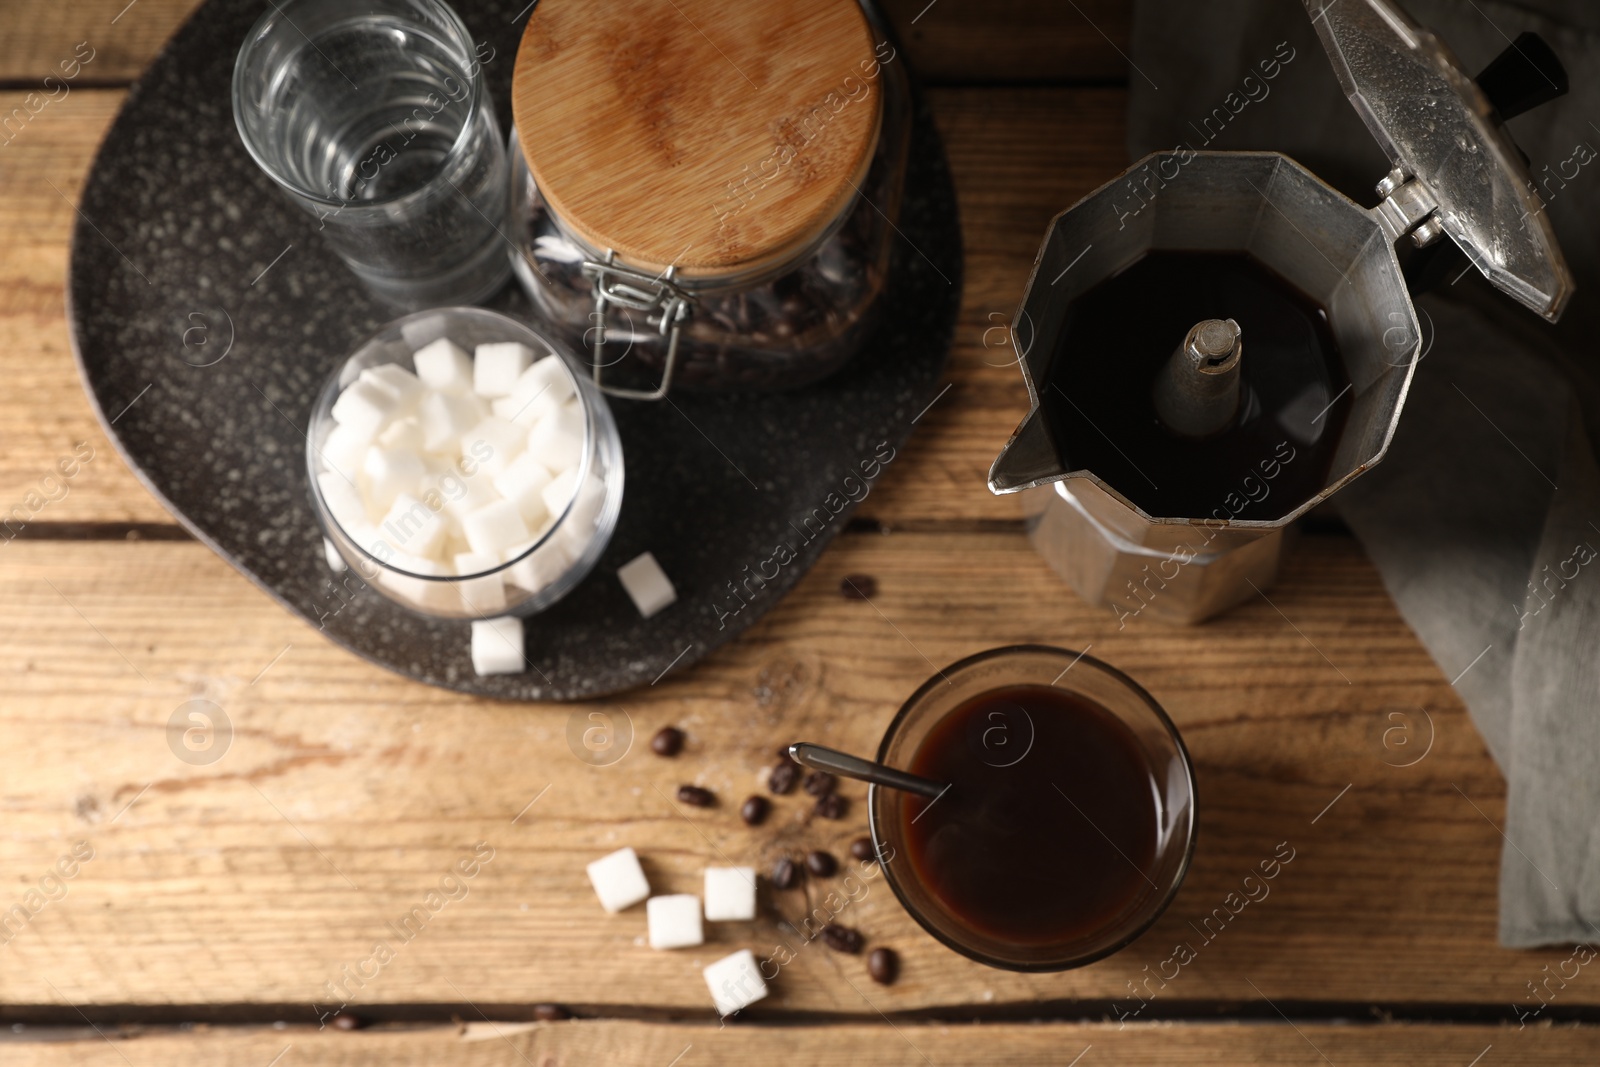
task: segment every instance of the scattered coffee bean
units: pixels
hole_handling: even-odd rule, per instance
[[[794,862],[792,858],[786,856],[779,859],[773,868],[771,875],[772,884],[776,889],[783,890],[794,888],[799,882],[801,878],[801,870]]]
[[[682,803],[698,807],[710,807],[716,804],[716,798],[714,793],[707,789],[692,785],[681,785],[677,792],[677,799]]]
[[[837,862],[834,856],[826,851],[815,850],[807,854],[805,861],[806,866],[812,875],[823,878],[829,877],[837,872]]]
[[[770,773],[768,779],[768,789],[776,795],[786,795],[792,792],[799,779],[799,766],[786,759],[785,761],[775,766]]]
[[[831,923],[823,927],[821,934],[824,943],[833,950],[851,954],[858,954],[863,947],[864,939],[858,930],[835,923]]]
[[[651,748],[658,755],[665,757],[677,756],[683,747],[685,736],[681,730],[675,727],[667,726],[659,730],[653,737],[651,741]]]
[[[876,849],[870,837],[860,837],[851,842],[849,851],[855,859],[862,861],[871,861],[876,859]]]
[[[868,600],[877,593],[877,584],[876,579],[868,575],[849,575],[841,580],[840,591],[844,598],[858,600]]]
[[[834,820],[842,819],[848,809],[848,803],[842,795],[835,793],[830,793],[819,798],[815,807],[816,814],[823,818]]]
[[[813,770],[805,776],[803,787],[808,794],[814,796],[823,796],[831,793],[836,789],[837,781],[834,775],[827,771]]]
[[[776,751],[776,755],[780,760],[789,763],[793,763],[789,753],[790,745],[782,745]]]
[[[892,949],[885,947],[874,948],[868,957],[867,966],[870,977],[876,982],[885,985],[893,984],[898,977],[899,965],[898,955]]]
[[[359,1017],[349,1012],[339,1012],[333,1016],[330,1022],[337,1029],[348,1031],[360,1029],[364,1023]]]
[[[532,1011],[534,1018],[538,1021],[547,1022],[567,1020],[572,1017],[571,1012],[562,1005],[546,1003],[540,1003],[533,1006]]]
[[[747,825],[756,826],[766,820],[770,810],[770,802],[764,797],[757,795],[751,795],[744,802],[740,810],[741,817]]]

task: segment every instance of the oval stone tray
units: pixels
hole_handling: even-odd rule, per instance
[[[189,530],[295,614],[359,656],[425,683],[502,699],[567,700],[621,692],[683,669],[744,630],[775,605],[815,561],[904,442],[918,416],[936,398],[960,297],[962,257],[954,191],[938,136],[921,100],[917,105],[907,190],[881,327],[843,371],[817,386],[780,394],[675,394],[669,403],[612,401],[626,454],[626,493],[617,532],[594,572],[562,602],[527,622],[526,674],[478,678],[470,664],[468,623],[422,618],[328,569],[307,493],[304,433],[316,390],[352,347],[395,314],[372,300],[320,239],[317,220],[292,207],[250,159],[233,126],[229,92],[234,55],[262,8],[258,0],[210,0],[182,27],[135,86],[99,151],[85,188],[72,246],[68,312],[81,376],[102,424],[138,477]],[[510,79],[527,3],[460,4],[475,39],[494,48],[485,73],[507,130]],[[678,601],[650,620],[641,619],[616,577],[617,567],[648,549],[677,586]],[[512,285],[489,305],[535,322],[526,299]]]

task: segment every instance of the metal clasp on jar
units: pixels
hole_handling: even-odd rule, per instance
[[[667,397],[676,364],[681,324],[688,316],[693,302],[691,297],[676,284],[677,266],[670,266],[665,272],[654,275],[617,263],[615,251],[608,248],[603,261],[583,260],[582,272],[594,282],[594,312],[592,372],[593,382],[606,394],[629,399],[658,400]],[[667,348],[659,384],[654,390],[632,389],[604,383],[604,352],[607,308],[612,305],[646,313],[646,322],[657,327],[661,335],[667,338]]]

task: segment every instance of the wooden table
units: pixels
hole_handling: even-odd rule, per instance
[[[1003,354],[1004,330],[1047,219],[1121,168],[1128,13],[1117,1],[899,0],[890,4],[931,92],[957,178],[968,258],[964,305],[945,395],[816,570],[747,636],[690,671],[620,700],[575,707],[504,705],[462,698],[389,675],[331,646],[176,527],[122,464],[89,413],[72,365],[62,304],[67,238],[91,155],[133,80],[194,0],[12,0],[0,15],[0,113],[10,113],[81,40],[96,50],[80,77],[0,148],[0,511],[25,502],[28,525],[0,547],[6,654],[0,664],[0,909],[26,909],[0,951],[0,1059],[7,1064],[741,1064],[745,1062],[910,1064],[1283,1063],[1481,1064],[1594,1062],[1600,978],[1551,979],[1572,951],[1507,952],[1494,939],[1505,784],[1447,681],[1401,620],[1360,548],[1344,534],[1310,532],[1296,543],[1273,594],[1198,630],[1116,620],[1073,597],[1029,549],[1012,503],[984,491],[985,470],[1026,404],[1022,382]],[[779,741],[807,735],[870,751],[895,705],[933,668],[982,648],[1022,640],[1089,648],[1144,682],[1180,725],[1198,766],[1203,823],[1193,870],[1169,913],[1135,945],[1101,964],[1058,975],[989,971],[935,944],[876,882],[849,921],[902,956],[903,978],[888,989],[869,982],[861,959],[806,945],[748,1017],[719,1028],[697,968],[740,946],[767,952],[784,935],[771,911],[751,929],[717,926],[704,949],[662,954],[642,947],[643,914],[603,915],[583,876],[586,861],[626,843],[642,849],[657,889],[693,892],[703,865],[725,858],[766,868],[782,848],[844,846],[865,827],[860,789],[844,822],[806,824],[799,800],[781,800],[770,826],[752,833],[732,813]],[[365,1030],[318,1028],[335,980],[481,841],[494,859],[352,998]],[[568,727],[595,712],[629,720],[641,740],[669,722],[688,730],[689,750],[674,763],[636,746],[620,763],[592,768],[568,751]],[[202,767],[176,760],[167,743],[168,716],[194,697],[221,705],[235,732],[223,758]],[[1196,925],[1284,842],[1295,852],[1266,899],[1248,906],[1208,941]],[[691,779],[723,795],[721,811],[678,810],[665,796]],[[47,477],[83,441],[94,456],[63,488]],[[1169,982],[1153,977],[1184,940],[1197,957]],[[877,580],[871,604],[840,595],[844,575]],[[532,1022],[539,1002],[568,1005],[574,1021]],[[93,852],[62,881],[50,874],[75,847]]]

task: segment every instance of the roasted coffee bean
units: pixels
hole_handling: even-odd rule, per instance
[[[829,794],[835,790],[837,783],[836,777],[828,771],[813,770],[806,775],[803,784],[806,793],[813,796],[821,796]]]
[[[770,802],[764,797],[757,795],[751,795],[744,802],[740,810],[741,817],[747,825],[756,826],[766,820],[770,810]]]
[[[538,1021],[549,1022],[566,1020],[572,1017],[571,1012],[565,1007],[561,1005],[548,1003],[540,1003],[533,1006],[532,1011],[534,1018]]]
[[[836,873],[838,864],[834,856],[826,851],[815,850],[807,854],[805,861],[807,868],[812,875],[824,878],[829,877]]]
[[[792,762],[789,752],[790,745],[783,745],[776,750],[776,754],[780,761],[787,762]]]
[[[677,792],[677,798],[679,802],[698,807],[710,807],[716,804],[716,798],[714,793],[707,789],[692,785],[681,785]]]
[[[665,757],[673,757],[680,753],[684,745],[685,735],[681,730],[675,727],[667,726],[659,730],[653,737],[651,741],[651,749],[658,755]]]
[[[774,888],[781,890],[791,889],[798,885],[801,879],[801,870],[790,857],[785,856],[779,859],[772,869],[771,880]]]
[[[823,941],[828,947],[837,951],[856,955],[862,950],[864,939],[858,930],[835,923],[831,923],[823,927],[821,934]]]
[[[339,1012],[332,1017],[330,1021],[334,1027],[341,1030],[350,1031],[360,1029],[364,1023],[359,1017],[349,1012]]]
[[[774,795],[786,795],[792,792],[799,779],[799,766],[786,759],[773,768],[768,777],[768,788]]]
[[[850,849],[851,856],[861,861],[871,861],[876,859],[876,849],[870,837],[860,837],[851,842]]]
[[[898,955],[892,949],[885,947],[878,947],[868,954],[867,967],[870,976],[874,981],[884,985],[893,984],[898,977],[899,965]]]
[[[819,798],[815,807],[816,814],[821,817],[832,820],[841,819],[847,811],[848,803],[842,795],[835,793],[831,793]]]
[[[846,599],[863,600],[868,600],[877,593],[877,584],[876,579],[869,575],[849,575],[842,579],[840,585],[840,592]]]

